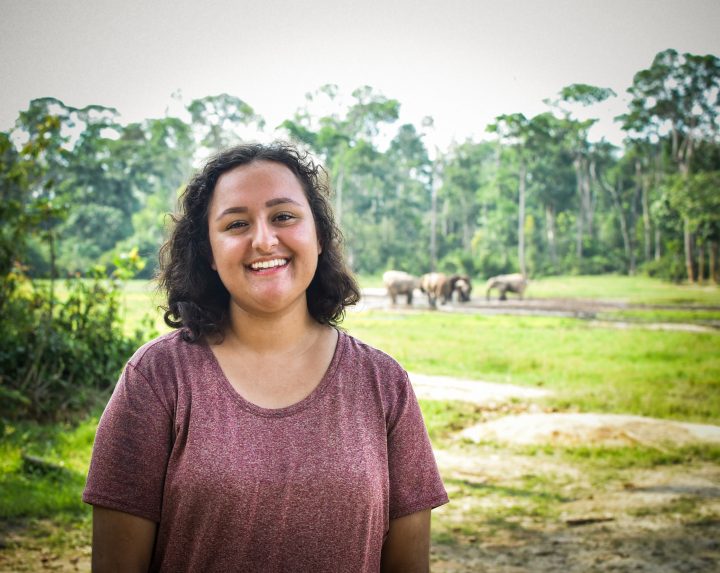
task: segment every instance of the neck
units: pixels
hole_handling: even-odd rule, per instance
[[[316,322],[309,313],[306,304],[299,304],[279,315],[261,316],[249,313],[231,303],[229,324],[225,332],[225,339],[223,343],[258,355],[291,352],[313,344],[321,333],[325,330],[324,326]]]

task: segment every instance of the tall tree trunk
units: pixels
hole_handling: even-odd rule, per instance
[[[585,204],[585,210],[587,226],[587,233],[592,240],[593,233],[595,198],[593,192],[597,179],[595,168],[595,161],[591,159],[590,164],[586,166],[587,171],[584,175],[583,192],[583,196]]]
[[[436,272],[437,262],[437,245],[436,241],[437,225],[437,188],[436,175],[434,172],[435,167],[433,166],[430,183],[431,189],[431,225],[430,248],[430,269],[432,272]]]
[[[695,279],[692,256],[692,235],[690,229],[690,222],[688,217],[684,217],[684,221],[683,230],[684,246],[685,262],[687,275],[689,283],[694,283]]]
[[[678,147],[674,141],[673,146],[674,153],[677,158],[679,171],[684,181],[686,190],[689,178],[690,162],[694,148],[692,139],[689,135]],[[688,280],[691,284],[695,282],[695,276],[693,266],[693,239],[690,227],[690,220],[686,215],[683,222],[683,238],[685,257],[685,261]],[[673,129],[673,136],[675,137],[675,129]]]
[[[635,260],[631,241],[625,216],[620,198],[620,189],[615,189],[612,185],[608,185],[607,189],[610,193],[616,209],[617,215],[620,225],[626,259],[628,264],[628,275],[635,275]],[[622,186],[622,179],[618,178],[617,186]]]
[[[555,230],[555,217],[554,208],[550,205],[545,205],[546,227],[546,233],[552,265],[556,266],[558,261],[557,260],[556,235]]]
[[[703,242],[697,241],[697,257],[698,261],[697,266],[697,280],[698,284],[702,284],[704,277],[704,272],[705,246]]]
[[[655,239],[654,244],[655,242],[654,255],[654,260],[659,261],[661,258],[662,253],[661,252],[661,233],[660,229],[655,228]]]
[[[635,276],[637,268],[637,248],[634,231],[638,215],[637,214],[638,204],[640,201],[642,191],[641,188],[635,185],[630,207],[630,214],[627,223],[627,227],[630,249],[630,274]]]
[[[709,265],[709,276],[710,280],[716,284],[718,284],[718,274],[717,270],[718,252],[718,242],[712,239],[709,246],[710,250]]]
[[[520,271],[523,276],[527,277],[527,272],[525,258],[525,205],[526,183],[526,166],[524,162],[521,162],[519,174],[518,224],[518,255]]]
[[[49,300],[50,298],[49,311],[49,321],[53,322],[55,299],[55,282],[57,278],[56,257],[56,253],[55,234],[53,230],[48,231],[48,236],[50,255],[50,281],[49,285],[50,293]]]
[[[641,173],[640,174],[642,189],[642,203],[643,233],[644,261],[646,262],[650,260],[651,256],[651,225],[649,203],[649,178]],[[641,169],[641,166],[638,161],[637,169]]]
[[[576,223],[576,256],[578,260],[578,264],[582,260],[583,254],[584,215],[584,205],[582,197],[582,166],[580,158],[576,158],[574,164],[576,175],[576,189],[578,197],[578,211]]]

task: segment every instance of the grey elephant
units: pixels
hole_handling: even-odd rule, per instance
[[[392,302],[392,304],[396,304],[398,296],[406,296],[408,305],[412,304],[414,289],[420,286],[418,278],[406,272],[394,270],[388,270],[383,275],[383,283]]]
[[[516,293],[521,300],[528,285],[528,280],[520,273],[501,275],[490,278],[487,282],[486,287],[486,298],[490,301],[490,293],[492,289],[497,289],[499,293],[499,300],[506,300],[508,292]]]
[[[456,292],[457,296],[459,302],[466,302],[470,301],[470,296],[472,289],[471,281],[469,276],[456,274],[451,276],[449,280],[450,301]]]
[[[443,273],[439,273],[431,272],[423,275],[420,280],[420,287],[421,291],[427,294],[429,304],[431,308],[436,308],[438,299],[440,299],[441,304],[447,303],[450,298],[452,293],[449,278]]]

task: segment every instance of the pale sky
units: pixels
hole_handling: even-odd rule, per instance
[[[0,0],[0,130],[10,130],[18,113],[35,97],[54,96],[74,107],[99,104],[117,108],[124,122],[162,116],[173,103],[171,95],[179,90],[185,103],[196,97],[226,92],[244,99],[274,127],[304,103],[304,94],[328,83],[338,84],[346,94],[364,84],[401,103],[401,120],[418,124],[425,115],[435,119],[435,142],[444,148],[450,141],[485,137],[485,126],[498,114],[521,112],[529,116],[548,110],[543,101],[570,83],[586,83],[614,89],[619,97],[594,115],[602,117],[597,133],[619,143],[621,134],[610,118],[624,111],[624,96],[635,72],[650,66],[655,53],[670,48],[689,53],[720,55],[720,0],[367,0],[363,2],[340,0],[252,0]]]

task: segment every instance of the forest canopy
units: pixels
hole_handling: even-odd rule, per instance
[[[192,100],[182,113],[123,125],[117,110],[96,104],[76,109],[53,97],[34,98],[9,133],[0,132],[0,186],[3,226],[0,251],[3,278],[19,269],[33,277],[85,275],[99,263],[112,271],[119,255],[136,247],[148,263],[142,273],[150,277],[176,198],[196,166],[214,151],[244,140],[289,139],[308,149],[326,166],[334,192],[334,206],[345,235],[348,259],[356,272],[373,274],[392,267],[418,274],[434,269],[483,277],[516,270],[530,276],[571,273],[643,272],[673,280],[717,280],[718,241],[720,237],[720,147],[718,132],[720,101],[720,60],[713,55],[701,56],[667,50],[658,54],[646,69],[638,71],[628,89],[628,111],[618,118],[626,135],[623,148],[588,138],[595,120],[581,120],[571,111],[579,106],[591,107],[616,94],[606,88],[581,84],[561,87],[546,111],[531,118],[519,113],[497,116],[483,141],[461,141],[444,150],[430,150],[426,141],[433,125],[429,117],[419,125],[398,123],[401,103],[365,86],[354,91],[348,105],[341,106],[337,86],[322,86],[280,125],[269,128],[249,103],[234,95],[222,94]],[[325,114],[313,112],[319,102],[334,102],[337,111]]]

